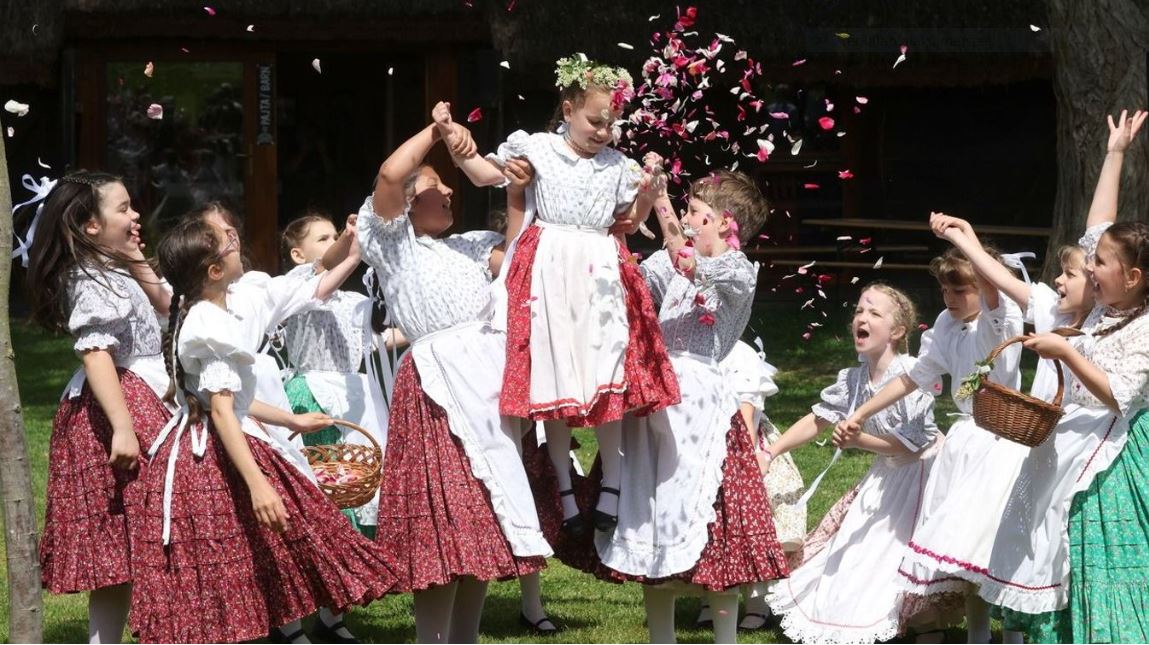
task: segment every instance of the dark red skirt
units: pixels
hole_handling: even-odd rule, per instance
[[[667,353],[654,303],[635,259],[623,245],[619,245],[620,276],[625,295],[630,339],[624,356],[625,391],[620,392],[602,392],[586,415],[579,415],[577,404],[555,407],[549,404],[543,409],[536,409],[530,400],[531,364],[530,347],[531,309],[523,305],[531,299],[532,270],[542,229],[531,225],[519,238],[506,281],[508,294],[507,365],[504,376],[500,410],[505,415],[538,420],[564,419],[572,427],[594,427],[619,419],[630,410],[641,416],[680,402],[679,386]]]
[[[120,383],[140,446],[141,460],[137,470],[127,471],[112,468],[108,463],[113,432],[109,420],[87,383],[78,397],[61,401],[54,419],[50,441],[46,517],[39,548],[42,583],[52,593],[74,593],[132,582],[128,518],[138,506],[134,497],[137,483],[147,469],[146,451],[170,417],[168,410],[150,387],[137,375],[127,370],[118,369]]]
[[[394,592],[403,593],[445,585],[465,575],[481,580],[505,580],[545,569],[545,557],[515,557],[497,519],[485,487],[474,475],[462,444],[450,431],[447,412],[424,393],[416,366],[408,354],[401,362],[395,381],[380,496],[376,541],[396,557],[398,581]]]
[[[364,605],[390,591],[395,582],[391,559],[385,550],[353,529],[336,506],[310,481],[262,440],[244,435],[255,462],[282,499],[289,517],[287,530],[279,534],[260,524],[254,514],[248,489],[217,437],[211,436],[203,459],[193,457],[188,436],[181,437],[173,485],[171,539],[166,547],[162,542],[164,481],[168,455],[176,443],[169,439],[157,454],[142,486],[144,497],[140,522],[132,527],[134,580],[130,626],[141,642],[240,642],[264,637],[269,629],[306,616],[323,606],[340,613],[352,605]]]
[[[524,439],[524,458],[528,464],[544,534],[555,550],[556,557],[569,566],[594,575],[605,581],[620,583],[627,581],[655,584],[676,580],[701,586],[708,590],[719,591],[746,584],[787,577],[790,573],[787,558],[777,538],[767,495],[748,433],[741,415],[735,414],[726,436],[727,455],[722,468],[722,480],[714,505],[716,518],[708,527],[709,539],[693,569],[669,578],[653,579],[627,575],[606,567],[599,559],[591,534],[580,539],[570,538],[561,532],[562,511],[556,481],[546,451]],[[597,499],[600,475],[598,461],[587,478],[572,476],[580,508],[588,522]]]

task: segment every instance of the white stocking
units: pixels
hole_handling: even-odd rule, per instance
[[[447,643],[450,634],[452,613],[458,582],[451,582],[446,585],[433,587],[427,589],[414,592],[414,602],[417,642],[422,643]]]
[[[990,637],[989,606],[975,591],[971,591],[966,599],[967,643],[989,643]]]
[[[571,428],[564,422],[560,420],[549,420],[544,422],[547,451],[554,469],[559,491],[571,489],[572,485],[570,474],[570,462]],[[569,519],[579,514],[574,495],[564,495],[560,497],[562,505],[564,520]]]
[[[519,577],[522,614],[531,622],[536,624],[546,616],[541,597],[541,587],[540,574],[536,572]]]
[[[614,421],[595,428],[601,462],[602,476],[601,485],[605,488],[619,489],[621,477],[620,469],[621,455],[621,421]],[[596,508],[609,515],[617,515],[618,504],[619,500],[617,495],[609,493],[600,493]]]
[[[675,596],[674,592],[661,588],[649,586],[644,586],[644,601],[649,634],[651,643],[676,643],[674,607],[675,609]]]
[[[733,591],[713,592],[707,592],[714,629],[714,643],[737,643],[738,603],[739,596],[736,587]]]
[[[450,637],[449,643],[478,643],[480,625],[483,607],[487,591],[488,581],[481,581],[469,576],[459,578],[451,622]]]
[[[125,624],[130,605],[131,589],[130,584],[125,584],[95,589],[89,593],[89,643],[93,644],[121,642]]]

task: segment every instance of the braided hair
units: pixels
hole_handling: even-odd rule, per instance
[[[209,267],[220,259],[219,250],[222,241],[213,227],[203,219],[184,219],[167,233],[158,244],[157,255],[161,272],[168,279],[173,291],[169,312],[168,326],[163,337],[162,350],[170,383],[163,401],[175,404],[176,387],[180,388],[187,401],[189,423],[197,424],[203,416],[203,407],[196,395],[187,386],[184,368],[178,357],[178,347],[180,330],[190,308],[201,299]]]
[[[1149,307],[1149,225],[1142,222],[1121,222],[1113,225],[1106,230],[1102,237],[1110,240],[1117,249],[1118,258],[1124,270],[1139,269],[1142,273],[1142,280],[1139,286],[1142,292],[1142,300],[1138,306],[1116,323],[1094,332],[1094,337],[1103,337],[1115,333],[1145,313]]]

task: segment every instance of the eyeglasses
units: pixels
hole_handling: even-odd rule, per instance
[[[239,239],[237,234],[233,231],[228,231],[227,236],[227,242],[217,255],[217,261],[221,260],[231,253],[234,252],[238,252],[239,244]]]

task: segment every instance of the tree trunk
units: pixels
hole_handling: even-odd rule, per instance
[[[8,577],[9,611],[9,642],[38,643],[43,637],[41,584],[37,545],[36,507],[25,441],[25,431],[14,362],[15,354],[12,346],[9,310],[9,292],[12,262],[3,260],[3,256],[10,256],[13,238],[12,203],[3,129],[0,127],[0,493],[3,499],[3,514]]]
[[[1054,88],[1057,104],[1058,185],[1043,277],[1048,281],[1060,271],[1056,259],[1056,249],[1065,244],[1074,244],[1083,231],[1092,195],[1104,156],[1108,131],[1105,121],[1106,114],[1119,114],[1122,109],[1147,109],[1147,52],[1149,48],[1149,14],[1141,0],[1109,0],[1103,1],[1049,0],[1050,28],[1054,66]],[[1119,219],[1138,219],[1149,222],[1149,131],[1143,131],[1127,152],[1123,167]]]

